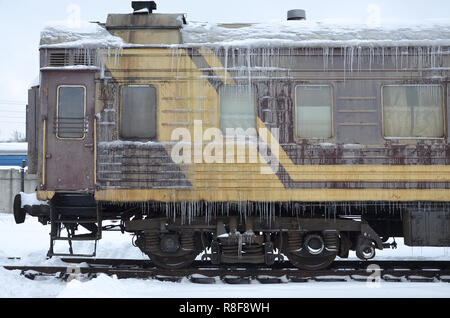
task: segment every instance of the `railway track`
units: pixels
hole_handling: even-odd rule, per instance
[[[207,262],[197,261],[189,269],[168,270],[156,268],[151,261],[141,260],[107,259],[63,258],[62,260],[68,266],[17,266],[13,265],[3,266],[6,270],[20,270],[22,274],[29,278],[33,279],[38,276],[53,276],[64,279],[81,276],[88,279],[96,277],[101,274],[115,276],[120,279],[134,278],[143,279],[155,279],[163,281],[179,282],[184,279],[201,284],[212,284],[220,281],[230,284],[249,284],[253,282],[258,282],[264,284],[312,282],[341,282],[356,281],[365,282],[369,281],[404,282],[450,282],[450,261],[374,261],[370,262],[356,261],[336,261],[329,269],[311,272],[297,269],[287,262],[276,263],[272,267],[243,265],[221,266],[213,265]]]

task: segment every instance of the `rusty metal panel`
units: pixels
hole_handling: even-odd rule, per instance
[[[450,122],[450,102],[449,104],[450,98],[450,87],[449,83],[450,79],[447,79],[445,83],[446,92],[445,97],[445,113],[447,117],[446,118],[446,125],[445,125],[447,137],[446,140],[447,143],[450,143],[450,126],[449,128]]]
[[[140,15],[132,14],[109,14],[106,23],[106,28],[110,33],[123,39],[126,43],[145,44],[178,44],[182,42],[181,34],[179,30],[183,24],[184,14],[163,14],[153,13],[151,14]]]
[[[28,174],[36,174],[38,169],[38,160],[39,134],[40,124],[39,126],[40,118],[39,88],[39,86],[29,89],[28,94],[28,103],[27,116],[28,120],[26,129],[27,129],[28,155]]]
[[[409,246],[450,246],[450,212],[448,211],[424,207],[425,208],[411,209],[403,213],[403,229],[405,241],[405,244]]]
[[[48,92],[47,100],[46,133],[45,174],[44,178],[45,182],[44,186],[46,190],[69,191],[89,191],[94,189],[94,134],[93,130],[94,124],[94,72],[88,71],[46,71],[42,73]],[[65,139],[57,137],[57,90],[60,85],[73,85],[85,87],[86,98],[85,103],[85,116],[86,130],[84,138]]]
[[[171,28],[180,28],[183,24],[183,19],[182,21],[183,14],[169,14],[153,13],[151,14],[140,15],[130,14],[109,14],[107,18],[106,27],[107,29],[133,27],[140,28],[138,27],[146,28],[144,27],[152,28],[150,27]]]

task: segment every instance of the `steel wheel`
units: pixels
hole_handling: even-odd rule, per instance
[[[192,253],[187,255],[181,256],[169,256],[171,255],[164,256],[147,253],[147,254],[152,262],[158,267],[166,269],[180,269],[189,267],[195,259],[198,254],[199,253]]]
[[[314,271],[324,269],[331,265],[337,256],[337,251],[328,251],[325,247],[324,241],[321,235],[315,234],[302,235],[291,233],[290,235],[286,235],[284,238],[285,253],[292,265],[303,270]]]
[[[136,246],[140,248],[142,252],[149,256],[150,260],[158,267],[166,269],[179,269],[189,267],[200,252],[200,251],[196,245],[196,239],[194,235],[162,234],[155,232],[150,232],[139,235],[135,243]]]
[[[287,253],[287,256],[292,265],[298,268],[303,270],[314,271],[324,269],[331,265],[334,261],[336,257],[336,254],[332,254],[328,252],[320,255],[304,255],[305,253]]]

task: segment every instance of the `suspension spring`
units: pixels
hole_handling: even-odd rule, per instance
[[[326,230],[324,231],[323,232],[323,237],[325,245],[326,250],[333,252],[337,252],[339,249],[339,241],[338,232],[334,230]]]
[[[145,241],[145,249],[149,251],[158,251],[160,248],[160,238],[159,233],[155,232],[148,232],[144,234]]]
[[[294,252],[299,251],[302,249],[303,245],[303,236],[301,232],[294,231],[292,232],[288,232],[288,249],[290,252]]]
[[[237,254],[238,250],[238,246],[236,245],[222,245],[222,253],[225,254],[232,255]]]
[[[181,248],[186,251],[191,251],[195,250],[195,240],[194,233],[188,232],[183,232],[180,238]]]
[[[243,252],[248,255],[264,255],[264,249],[262,245],[244,245],[243,248]]]

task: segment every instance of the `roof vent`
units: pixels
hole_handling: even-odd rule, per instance
[[[305,10],[299,9],[296,9],[288,11],[287,15],[287,19],[288,21],[295,20],[306,20],[306,14]]]
[[[157,9],[157,7],[155,1],[132,1],[132,7],[134,11],[134,14],[149,14],[154,12],[152,11]]]
[[[51,53],[50,55],[49,62],[49,66],[56,67],[61,67],[69,65],[69,57],[68,53]]]

